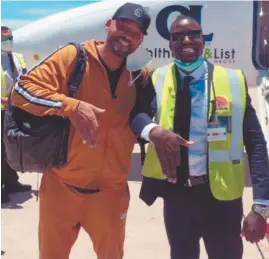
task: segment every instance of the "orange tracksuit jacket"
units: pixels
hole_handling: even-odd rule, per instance
[[[90,103],[98,107],[106,110],[104,114],[98,116],[99,127],[97,131],[97,148],[90,148],[82,142],[80,135],[71,127],[69,144],[68,163],[64,168],[59,169],[53,168],[48,170],[65,183],[84,188],[99,188],[105,190],[110,190],[120,188],[126,183],[128,174],[130,170],[130,160],[135,142],[135,138],[128,125],[130,112],[135,104],[136,94],[135,87],[127,85],[130,79],[130,72],[124,68],[118,83],[116,92],[117,98],[113,100],[111,96],[110,85],[106,71],[98,57],[96,46],[102,42],[90,40],[84,45],[87,55],[87,64],[85,74],[81,84],[74,98],[67,97],[68,93],[67,82],[74,67],[76,52],[76,48],[71,45],[63,48],[45,60],[39,65],[31,70],[27,75],[22,76],[19,83],[12,92],[12,103],[26,111],[39,116],[49,115],[70,116],[79,104],[79,100]]]

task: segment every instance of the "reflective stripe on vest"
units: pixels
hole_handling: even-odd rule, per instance
[[[222,67],[214,66],[213,80],[217,97],[224,97],[227,101],[227,106],[222,109],[217,109],[217,114],[220,119],[227,120],[227,140],[223,141],[208,142],[209,170],[210,184],[213,195],[218,199],[223,200],[232,200],[241,197],[243,192],[245,167],[243,139],[242,126],[243,128],[243,119],[246,103],[246,97],[244,77],[241,71],[226,69]],[[157,94],[157,107],[159,111],[155,121],[163,127],[167,129],[173,129],[173,124],[175,105],[175,99],[177,84],[175,81],[175,66],[170,64],[155,71],[152,78]],[[163,174],[153,145],[149,144],[143,170],[143,176],[158,179],[166,179],[166,176]],[[211,100],[214,100],[214,94],[211,86]],[[210,102],[209,111],[209,116],[211,116],[212,106]]]
[[[244,113],[242,105],[245,101],[241,99],[246,99],[246,96],[242,97],[240,89],[240,80],[236,70],[227,69],[226,71],[229,78],[231,95],[232,95],[232,125],[231,124],[232,130],[231,155],[231,159],[234,160],[238,160],[242,159],[242,149],[241,145],[242,133],[242,129],[237,125],[242,125],[243,123],[243,119]],[[244,84],[244,88],[245,90],[245,86]]]
[[[165,77],[171,65],[167,65],[161,69],[158,69],[153,73],[152,78],[153,82],[155,82],[154,87],[155,87],[157,103],[157,109],[155,122],[158,123],[159,123],[161,111],[161,104],[162,100]],[[158,78],[155,77],[159,76],[158,77]]]
[[[1,97],[7,97],[8,95],[8,91],[6,83],[5,74],[1,65]],[[19,63],[21,67],[21,69],[25,69],[26,67],[26,65],[22,55],[18,53],[14,53],[13,51],[13,54],[19,62]],[[1,109],[5,109],[6,108],[5,106],[1,104]],[[14,63],[16,64],[16,62],[14,59]]]

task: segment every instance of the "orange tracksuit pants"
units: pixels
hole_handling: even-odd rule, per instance
[[[122,259],[125,234],[126,215],[129,205],[129,201],[130,197],[129,193],[128,184],[119,190],[111,191],[102,191],[92,194],[82,194],[75,191],[72,187],[67,185],[50,173],[45,173],[42,178],[40,189],[40,208],[39,231],[39,245],[40,259],[68,259],[70,251],[78,236],[79,231],[81,226],[88,233],[93,243],[94,249],[97,255],[98,259]]]

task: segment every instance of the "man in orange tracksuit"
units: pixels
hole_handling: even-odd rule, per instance
[[[76,55],[76,49],[70,45],[63,48],[51,55],[21,79],[12,92],[12,103],[26,111],[39,116],[49,115],[68,116],[72,123],[69,142],[68,164],[62,169],[53,168],[44,173],[40,189],[40,206],[39,241],[40,259],[67,259],[81,227],[86,230],[93,242],[94,249],[99,259],[121,259],[123,255],[126,215],[129,204],[129,193],[127,180],[133,148],[136,140],[129,126],[129,117],[136,101],[136,89],[128,84],[131,79],[130,73],[125,66],[125,58],[137,49],[142,42],[150,23],[150,17],[146,10],[140,5],[127,3],[118,9],[114,16],[106,24],[107,40],[103,42],[91,40],[84,45],[87,56],[87,64],[85,74],[81,84],[74,98],[67,97],[67,81],[73,69]]]

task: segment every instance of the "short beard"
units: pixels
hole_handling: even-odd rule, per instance
[[[113,45],[113,41],[112,40],[109,44],[110,49],[114,55],[121,58],[125,58],[130,54],[132,53],[122,52],[120,51],[115,49]]]
[[[113,46],[111,46],[111,50],[114,55],[121,58],[125,58],[125,57],[129,55],[127,53],[123,53],[118,51],[113,48]]]

